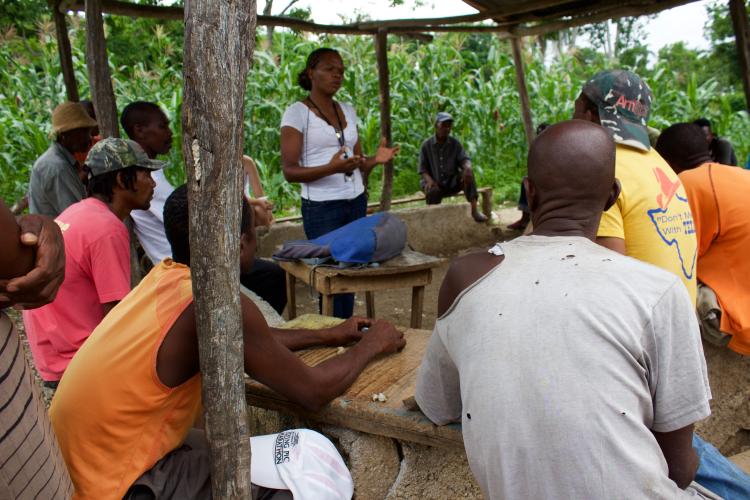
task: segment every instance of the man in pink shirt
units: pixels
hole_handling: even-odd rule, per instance
[[[136,142],[116,138],[107,138],[97,143],[88,154],[84,168],[88,175],[87,198],[70,206],[55,219],[63,233],[66,258],[66,275],[55,300],[44,307],[24,312],[24,321],[35,364],[46,386],[54,389],[71,359],[83,343],[108,312],[130,291],[130,248],[128,232],[123,222],[133,209],[148,209],[154,190],[154,182],[151,178],[151,171],[163,168],[163,162],[151,160]]]

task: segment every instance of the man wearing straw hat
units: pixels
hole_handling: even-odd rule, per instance
[[[85,153],[90,149],[92,129],[98,125],[80,104],[75,102],[64,102],[56,107],[52,114],[52,128],[51,135],[55,140],[44,154],[36,160],[32,169],[29,187],[29,209],[31,213],[56,217],[69,206],[85,198],[85,187],[78,174],[79,165],[74,156],[77,153]]]

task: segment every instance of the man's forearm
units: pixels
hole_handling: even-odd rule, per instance
[[[326,333],[328,329],[317,330],[301,329],[287,329],[270,327],[271,332],[274,337],[286,347],[291,350],[299,350],[311,347],[325,343]]]
[[[373,343],[362,340],[342,354],[329,359],[315,367],[316,374],[319,378],[316,385],[319,390],[317,397],[318,401],[316,405],[318,409],[346,391],[354,382],[370,361],[380,353],[380,349]]]

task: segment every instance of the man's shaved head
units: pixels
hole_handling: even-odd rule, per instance
[[[577,221],[578,225],[587,226],[588,232],[595,231],[603,211],[613,203],[618,194],[615,185],[615,143],[610,133],[601,126],[585,120],[572,120],[559,123],[548,128],[531,144],[528,160],[528,183],[531,194],[530,204],[535,229],[544,223],[552,225],[551,232],[555,233],[556,221],[564,226],[573,221]]]

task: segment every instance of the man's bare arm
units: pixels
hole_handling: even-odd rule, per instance
[[[1,210],[5,211],[4,225],[10,225],[11,231],[3,234],[18,234],[11,228],[20,226],[20,243],[25,250],[16,248],[15,252],[33,256],[33,267],[22,274],[12,273],[17,277],[6,279],[10,276],[0,275],[0,307],[15,306],[29,309],[42,306],[54,300],[58,289],[64,279],[65,261],[64,245],[61,231],[52,219],[38,215],[25,215],[13,221],[7,216],[13,217],[4,205]],[[4,245],[19,245],[19,238],[12,241],[3,241],[3,250],[7,250]],[[3,252],[4,258],[15,259],[10,255]],[[24,268],[20,264],[17,269]]]
[[[14,216],[0,199],[0,232],[3,236],[0,240],[0,278],[9,279],[24,275],[30,271],[33,265],[34,255],[33,249],[27,246],[22,245],[21,240],[21,230]]]
[[[692,446],[693,428],[693,424],[674,431],[662,433],[652,431],[662,451],[668,466],[668,475],[681,489],[685,489],[694,480],[699,464],[698,456]]]
[[[298,350],[316,346],[341,346],[359,341],[362,337],[362,328],[371,326],[372,321],[366,318],[356,317],[352,317],[345,321],[339,325],[333,327],[320,329],[290,329],[269,327],[272,334],[278,340],[287,348],[291,350]]]
[[[460,293],[503,261],[504,257],[503,255],[498,256],[487,252],[477,252],[458,257],[453,260],[440,288],[438,300],[438,317],[442,316],[451,306]]]
[[[621,238],[613,237],[596,237],[596,243],[609,249],[619,253],[626,256],[626,251],[625,240]]]
[[[245,372],[290,400],[312,411],[316,411],[346,390],[372,359],[378,355],[395,352],[405,345],[403,334],[387,322],[376,321],[358,343],[342,354],[313,367],[307,365],[274,337],[261,313],[249,299],[242,297]],[[157,356],[157,373],[162,383],[169,387],[177,387],[199,372],[198,341],[196,331],[194,305],[190,304],[180,315],[165,337]]]
[[[253,303],[243,297],[243,323],[245,346],[245,368],[248,374],[294,402],[309,410],[316,411],[346,390],[356,379],[369,362],[378,355],[395,352],[405,345],[404,334],[385,321],[375,321],[359,342],[344,353],[313,367],[308,366],[293,353],[279,342],[271,333],[261,313]]]

